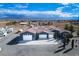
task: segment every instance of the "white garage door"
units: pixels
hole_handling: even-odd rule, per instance
[[[49,34],[49,38],[53,38],[54,36],[55,35]]]
[[[40,34],[39,37],[39,39],[43,38],[47,38],[47,35],[43,34]]]
[[[23,40],[32,40],[32,35],[23,35]]]

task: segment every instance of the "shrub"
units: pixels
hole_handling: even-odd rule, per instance
[[[13,22],[9,22],[5,24],[7,25],[14,25],[18,22],[14,21]]]

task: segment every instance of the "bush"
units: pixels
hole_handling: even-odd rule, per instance
[[[13,22],[9,22],[5,25],[14,25],[18,22],[14,21]]]
[[[67,30],[69,30],[72,34],[74,31],[74,26],[70,24],[65,24],[64,29]]]

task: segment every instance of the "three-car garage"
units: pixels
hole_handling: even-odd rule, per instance
[[[27,32],[22,33],[20,34],[21,38],[23,41],[32,40],[41,40],[46,39],[50,39],[54,37],[54,34],[52,33],[43,32],[37,33]]]

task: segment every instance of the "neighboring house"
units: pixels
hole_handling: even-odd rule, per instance
[[[20,22],[20,25],[28,25],[30,23],[28,22]]]

